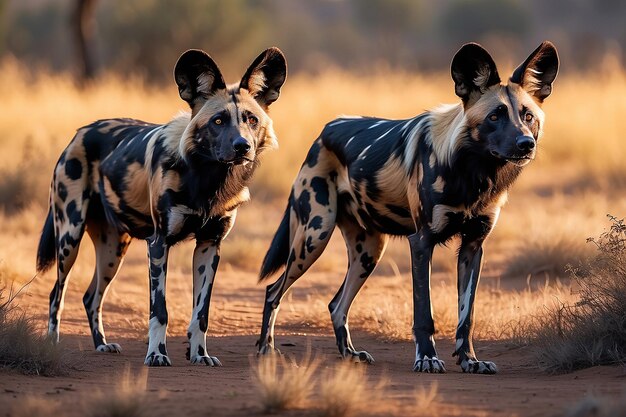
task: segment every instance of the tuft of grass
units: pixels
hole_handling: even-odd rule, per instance
[[[153,414],[153,410],[150,409],[146,394],[147,378],[147,370],[143,367],[138,376],[132,373],[129,366],[125,369],[124,373],[112,392],[101,392],[97,393],[86,403],[83,415],[87,417],[146,417]]]
[[[275,413],[304,406],[310,397],[313,387],[313,376],[319,365],[319,360],[312,358],[310,350],[299,364],[294,360],[289,361],[279,354],[272,354],[259,357],[257,365],[252,367],[253,375],[259,391],[259,399],[263,407],[263,411],[267,413]]]
[[[131,367],[127,367],[112,391],[99,391],[89,395],[77,404],[81,415],[87,417],[146,417],[154,414],[146,397],[147,371],[144,367],[140,372],[131,372]],[[51,417],[65,415],[58,402],[49,399],[32,396],[28,396],[20,400],[11,410],[10,415],[16,417]]]
[[[588,239],[599,249],[599,255],[582,270],[573,270],[574,276],[580,287],[580,300],[575,303],[560,303],[538,318],[533,342],[536,347],[536,356],[543,367],[552,372],[567,372],[592,366],[617,364],[626,362],[626,225],[623,220],[610,216],[611,228],[596,239]]]
[[[441,408],[439,405],[439,386],[437,380],[427,388],[421,386],[417,388],[414,394],[415,401],[414,406],[415,404],[414,410],[418,410],[420,416],[425,416],[434,417],[438,416]]]
[[[32,319],[14,305],[15,296],[10,295],[5,300],[4,291],[0,289],[0,366],[16,369],[26,374],[32,374],[48,376],[55,376],[63,373],[63,364],[60,346],[51,342],[48,338],[38,332]]]
[[[572,266],[577,267],[589,261],[593,255],[594,249],[581,240],[566,234],[550,235],[536,236],[521,244],[512,254],[507,263],[503,276],[511,278],[525,278],[530,280],[534,278],[543,278],[547,281],[555,282],[557,279],[567,277],[571,275],[569,271]]]
[[[357,415],[362,415],[377,409],[384,397],[387,382],[383,378],[375,388],[369,387],[365,373],[365,367],[360,364],[356,364],[349,361],[344,361],[336,367],[326,369],[322,374],[320,380],[320,415],[324,417],[349,417]]]

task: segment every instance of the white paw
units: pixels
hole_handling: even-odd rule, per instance
[[[168,356],[160,353],[153,352],[149,354],[148,354],[145,359],[144,364],[150,366],[171,366],[171,362]]]
[[[466,359],[461,362],[461,367],[463,372],[467,373],[484,374],[493,374],[497,373],[497,366],[492,362],[486,361],[482,361],[471,359]]]
[[[414,364],[413,371],[417,372],[434,373],[446,373],[445,362],[442,360],[440,360],[436,357],[428,358],[430,357],[426,356],[425,357],[417,359]]]
[[[213,367],[221,367],[222,365],[218,358],[214,356],[210,356],[206,355],[202,356],[196,355],[198,356],[191,357],[190,361],[192,365],[193,364],[200,365],[205,365]]]
[[[100,352],[113,353],[121,353],[122,350],[120,345],[116,343],[106,343],[108,344],[99,345],[96,349],[96,351]]]

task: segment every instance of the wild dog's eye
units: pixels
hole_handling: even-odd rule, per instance
[[[214,119],[213,123],[217,125],[221,125],[223,122],[222,118],[218,118],[220,117]]]
[[[494,121],[494,122],[498,120],[498,115],[494,113],[489,116],[489,120]]]
[[[250,126],[255,127],[258,123],[258,119],[256,116],[250,115],[249,115],[247,119],[247,120],[250,125]]]
[[[529,123],[533,121],[534,119],[534,115],[531,113],[526,113],[524,118],[527,123]]]

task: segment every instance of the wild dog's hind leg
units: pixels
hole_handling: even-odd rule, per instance
[[[458,260],[458,303],[459,321],[456,333],[456,347],[453,356],[458,356],[457,362],[465,373],[496,374],[497,366],[492,362],[477,360],[472,343],[473,327],[473,311],[475,297],[481,271],[483,250],[482,246],[483,236],[475,240],[470,236],[466,234],[461,243]]]
[[[77,157],[66,156],[69,152],[69,147],[62,156],[55,170],[51,195],[51,203],[55,228],[57,281],[50,294],[48,333],[49,337],[55,342],[59,342],[59,328],[64,302],[67,280],[78,253],[79,247],[85,228],[86,215],[89,202],[87,187],[86,169]]]
[[[125,233],[121,234],[113,228],[108,226],[100,226],[90,223],[86,229],[94,244],[96,255],[96,266],[92,281],[83,298],[83,302],[89,322],[96,351],[118,353],[122,350],[118,343],[107,343],[102,322],[102,306],[110,284],[116,276],[131,239],[129,235]]]
[[[347,246],[349,260],[349,264],[345,279],[341,287],[329,305],[330,312],[339,352],[345,358],[349,357],[361,362],[374,363],[373,357],[367,351],[357,351],[352,343],[348,325],[348,316],[351,304],[364,283],[372,272],[383,254],[389,237],[374,231],[366,231],[353,220],[343,219],[338,222]]]
[[[291,207],[286,214],[290,216],[290,241],[289,256],[284,273],[277,281],[267,287],[263,313],[261,333],[258,343],[260,355],[275,350],[274,327],[281,300],[296,280],[304,274],[323,252],[331,236],[335,226],[337,205],[337,195],[335,182],[328,178],[315,176],[311,179],[302,177],[302,171],[297,181],[299,189],[294,191]],[[304,183],[308,186],[299,186]]]
[[[325,248],[327,244],[334,226],[334,216],[325,218],[325,228],[314,232],[308,232],[304,227],[300,226],[297,231],[290,250],[290,256],[284,273],[277,281],[266,288],[266,296],[264,306],[262,327],[259,341],[257,343],[259,347],[259,353],[263,354],[271,352],[275,350],[274,328],[281,300],[296,280],[302,276],[319,257]],[[315,239],[307,246],[307,241],[311,242],[309,238],[314,235]],[[320,239],[320,234],[325,237]]]
[[[220,257],[219,254],[219,243],[212,241],[207,242],[198,242],[194,251],[193,258],[193,304],[192,315],[188,330],[189,348],[187,358],[194,364],[204,364],[210,366],[221,366],[222,364],[217,357],[208,355],[206,347],[206,334],[208,327],[208,322],[210,299],[214,281]]]

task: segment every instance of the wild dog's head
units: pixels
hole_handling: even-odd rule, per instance
[[[544,120],[544,114],[541,108],[542,102],[552,93],[552,84],[557,76],[559,61],[556,49],[552,43],[545,41],[513,72],[507,84],[502,84],[495,64],[489,53],[479,45],[473,43],[464,45],[454,57],[451,66],[451,72],[455,85],[455,92],[462,99],[470,138],[466,141],[465,145],[503,161],[507,161],[519,166],[525,165],[531,160],[535,158],[537,142],[541,136]]]
[[[270,48],[259,55],[250,66],[239,83],[227,86],[218,67],[208,54],[199,50],[189,50],[182,54],[175,67],[174,74],[181,98],[191,106],[191,120],[182,136],[179,148],[181,156],[186,160],[193,163],[217,162],[227,164],[244,164],[255,161],[258,154],[265,149],[278,147],[271,120],[267,113],[270,105],[278,98],[287,73],[285,57],[278,48]]]

